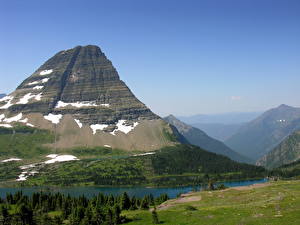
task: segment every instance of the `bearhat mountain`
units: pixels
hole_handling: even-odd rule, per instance
[[[176,133],[173,128],[156,115],[152,111],[136,98],[119,76],[115,68],[98,46],[78,46],[72,49],[59,52],[47,61],[30,76],[21,83],[14,92],[0,99],[0,127],[12,127],[19,123],[38,128],[51,130],[57,134],[58,139],[54,145],[58,148],[66,148],[78,146],[109,146],[129,150],[153,150],[176,143]]]

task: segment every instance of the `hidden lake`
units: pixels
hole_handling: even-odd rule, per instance
[[[54,193],[59,192],[63,194],[68,195],[75,197],[81,196],[83,195],[90,198],[100,193],[107,195],[111,195],[117,196],[122,194],[126,191],[129,196],[143,197],[143,196],[152,194],[155,198],[163,194],[167,194],[171,198],[177,198],[178,194],[182,194],[190,192],[194,190],[201,190],[201,186],[194,186],[172,187],[141,187],[137,186],[133,187],[100,187],[96,186],[60,187],[51,187],[43,186],[41,187],[0,187],[0,197],[2,198],[6,197],[6,194],[9,193],[13,194],[19,191],[22,191],[24,195],[32,195],[33,193],[42,191],[45,192],[50,192]],[[264,183],[268,181],[268,179],[262,179],[258,180],[237,181],[225,182],[221,182],[216,184],[223,184],[227,187],[246,186],[259,183]]]

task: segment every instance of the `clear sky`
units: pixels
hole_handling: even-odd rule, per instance
[[[262,111],[283,103],[300,107],[300,0],[146,0],[93,0],[25,0],[0,0],[0,92],[8,93],[14,90],[21,81],[31,74],[44,62],[58,51],[81,45],[94,44],[100,46],[117,69],[122,80],[126,82],[136,96],[155,112],[161,115],[173,114],[178,115],[189,115],[201,113],[210,113]]]

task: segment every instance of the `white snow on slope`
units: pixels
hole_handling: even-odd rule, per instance
[[[62,108],[68,106],[68,105],[79,108],[81,107],[96,106],[97,106],[95,102],[93,101],[86,101],[80,102],[70,103],[66,103],[62,101],[58,101],[58,104],[57,102],[56,108]]]
[[[45,164],[50,164],[58,162],[63,162],[68,161],[79,160],[76,156],[70,155],[59,155],[55,157],[54,157],[50,160],[45,161]]]
[[[10,158],[8,159],[0,161],[4,163],[6,162],[17,161],[23,160],[19,158]]]
[[[17,122],[21,120],[23,115],[21,114],[23,113],[19,113],[19,114],[13,117],[7,118],[4,119],[3,122],[11,123],[12,122]]]
[[[29,175],[25,175],[29,172],[25,171],[23,171],[16,180],[17,181],[23,181],[27,180],[28,176]]]
[[[100,104],[101,106],[108,107],[111,105],[109,104]]]
[[[45,156],[48,158],[52,158],[52,159],[57,157],[59,155],[57,154],[52,154]]]
[[[29,93],[27,94],[20,99],[16,104],[26,104],[30,101],[29,100],[34,98],[34,99],[39,101],[40,99],[41,101],[42,93],[37,94],[37,95]]]
[[[60,114],[57,115],[50,113],[48,115],[44,116],[45,119],[50,121],[54,124],[58,124],[60,120],[62,117],[62,115]]]
[[[147,152],[149,153],[144,153],[132,155],[135,156],[141,156],[152,155],[156,153],[154,152]]]
[[[94,125],[90,125],[91,129],[93,130],[93,134],[96,134],[97,129],[98,130],[102,130],[107,127],[109,126],[105,124],[92,124]]]
[[[77,124],[79,127],[80,128],[82,128],[83,124],[79,121],[81,120],[75,119],[74,119]]]
[[[41,83],[45,83],[49,81],[48,80],[51,78],[44,78],[44,79],[36,81],[31,82],[26,85],[30,85],[29,86]]]
[[[8,124],[0,124],[0,127],[11,128],[12,128],[12,125]]]
[[[45,75],[51,74],[53,71],[52,69],[48,70],[44,70],[40,72],[40,75],[44,76]]]
[[[111,148],[111,146],[109,145],[104,145],[104,147]]]
[[[43,88],[45,86],[36,86],[34,87],[33,88],[33,89],[37,89],[38,90]]]
[[[12,100],[11,99],[14,97],[10,96],[4,96],[6,97],[2,97],[0,100],[0,102]]]
[[[130,126],[126,125],[126,120],[119,120],[117,124],[115,125],[119,128],[117,130],[116,128],[113,132],[109,132],[113,135],[116,135],[116,132],[119,131],[123,132],[123,133],[127,134],[135,128],[138,124],[138,122],[134,122],[133,126],[129,125]]]
[[[0,123],[5,117],[5,115],[4,114],[0,114]]]
[[[1,97],[0,102],[1,102],[5,101],[6,103],[6,104],[0,107],[0,109],[6,109],[13,105],[11,102],[12,101],[14,97],[12,96],[6,96],[2,98]]]

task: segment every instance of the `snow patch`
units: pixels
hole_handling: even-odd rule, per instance
[[[35,168],[36,166],[36,164],[30,164],[28,165],[20,166],[19,168],[22,170],[30,169],[31,168]]]
[[[47,114],[49,115],[44,116],[45,119],[50,121],[54,124],[58,124],[60,120],[62,117],[62,115],[61,114],[55,115],[51,113]]]
[[[6,162],[17,161],[19,161],[23,159],[15,158],[10,158],[8,159],[0,161],[4,163]]]
[[[12,122],[17,122],[21,120],[23,115],[21,114],[23,113],[19,113],[19,114],[13,117],[7,118],[4,119],[3,122],[11,123]]]
[[[48,158],[52,158],[52,159],[57,157],[59,155],[57,154],[52,154],[45,156]]]
[[[0,127],[11,128],[12,128],[12,125],[8,124],[0,124]]]
[[[111,148],[111,146],[109,145],[104,145],[104,147]]]
[[[91,129],[93,130],[93,134],[96,134],[97,129],[98,130],[102,130],[107,127],[109,126],[105,124],[92,124],[94,125],[90,125]]]
[[[110,107],[110,104],[99,104],[102,106],[106,107]]]
[[[79,121],[81,120],[75,119],[74,119],[77,124],[79,127],[80,128],[82,128],[83,124]]]
[[[54,108],[62,108],[68,106],[68,105],[78,108],[82,107],[97,106],[95,102],[93,101],[86,101],[80,102],[70,103],[66,103],[62,101],[58,101],[56,107]]]
[[[5,115],[4,114],[0,114],[0,123],[5,117]]]
[[[116,135],[116,132],[119,131],[123,132],[123,133],[127,134],[135,128],[138,124],[138,122],[134,122],[134,124],[132,125],[126,125],[126,120],[119,120],[117,124],[115,125],[119,128],[115,129],[113,132],[109,132],[113,135]]]
[[[2,98],[1,97],[0,102],[1,102],[5,101],[6,103],[6,104],[0,107],[0,109],[6,109],[13,105],[11,102],[14,98],[13,96],[6,96]]]
[[[54,157],[50,160],[45,161],[45,164],[50,164],[58,162],[62,162],[69,161],[77,160],[79,159],[75,156],[71,155],[59,155],[55,157]]]
[[[29,100],[34,98],[34,99],[39,101],[40,99],[41,101],[42,93],[37,94],[37,95],[29,93],[27,94],[20,99],[16,104],[26,104],[30,101]]]
[[[152,155],[156,153],[154,152],[148,152],[146,153],[136,154],[132,156],[141,156]]]
[[[30,176],[26,175],[28,172],[27,171],[23,171],[16,180],[17,181],[23,181],[28,180],[26,179]]]
[[[38,89],[36,90],[43,89],[44,86],[37,86],[33,87],[33,89]]]
[[[0,100],[0,102],[7,101],[11,100],[12,99],[14,98],[11,96],[4,96],[6,97],[2,97]]]
[[[47,81],[51,78],[44,78],[44,79],[31,82],[26,85],[32,86],[31,85],[41,84],[39,83],[44,83],[49,82]]]
[[[40,75],[44,76],[45,75],[51,74],[53,71],[52,69],[48,70],[44,70],[40,72]]]

